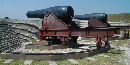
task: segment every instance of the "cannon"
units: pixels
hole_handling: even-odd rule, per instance
[[[74,16],[74,11],[72,7],[70,6],[56,6],[54,7],[47,8],[45,9],[32,11],[28,11],[26,15],[27,15],[28,18],[39,18],[43,19],[42,24],[41,22],[42,26],[42,27],[39,31],[39,38],[37,39],[41,40],[45,40],[49,43],[55,44],[59,43],[57,44],[68,45],[77,45],[77,40],[78,36],[90,36],[96,38],[96,43],[97,49],[101,48],[102,43],[101,42],[101,38],[105,39],[103,41],[105,42],[105,46],[107,47],[109,46],[108,43],[108,37],[114,36],[116,30],[116,34],[120,34],[119,33],[120,28],[116,27],[111,27],[109,23],[108,25],[107,18],[107,14],[103,13],[96,13],[81,15],[76,15]],[[72,21],[73,17],[74,17],[74,19],[88,20],[88,27],[84,28],[79,28],[79,26],[74,22],[76,21]]]
[[[40,10],[30,11],[28,11],[26,15],[27,15],[28,18],[44,18],[44,15],[46,15],[50,13],[52,13],[59,18],[63,20],[65,20],[69,19],[74,16],[74,11],[72,7],[70,6],[54,6],[56,7],[52,7]]]
[[[41,30],[40,28],[39,31],[39,38],[37,39],[32,40],[32,42],[26,43],[24,48],[12,51],[12,50],[17,48],[20,44],[20,40],[14,38],[20,38],[14,33],[10,33],[14,35],[6,35],[6,29],[1,28],[4,26],[8,26],[5,23],[0,26],[2,32],[0,35],[3,35],[0,37],[0,48],[1,46],[0,52],[4,52],[3,51],[8,49],[9,51],[2,53],[1,54],[1,59],[13,59],[40,60],[54,61],[59,60],[75,59],[80,58],[85,58],[85,57],[101,53],[102,52],[107,52],[110,48],[110,44],[108,38],[109,37],[114,36],[114,34],[119,34],[120,30],[125,30],[125,35],[123,36],[129,36],[129,30],[128,32],[126,31],[130,29],[130,26],[110,26],[106,25],[107,21],[107,14],[103,13],[96,13],[81,15],[76,15],[74,16],[74,11],[72,7],[70,6],[55,6],[57,7],[52,7],[40,10],[31,11],[27,12],[27,17],[32,18],[39,18],[43,19],[41,24],[42,24]],[[77,40],[78,36],[86,37],[87,36],[91,37],[96,38],[96,44],[94,44],[86,43],[88,41],[82,40],[80,45],[79,43],[78,45]],[[74,24],[77,22],[71,19],[74,17],[75,19],[86,20],[88,20],[89,21],[84,23],[88,23],[88,27],[80,28],[78,28],[78,25]],[[7,39],[5,39],[3,38],[9,36]],[[14,37],[12,39],[8,38],[10,37]],[[16,43],[14,44],[9,44],[11,43]],[[85,25],[87,24],[82,23]],[[10,29],[8,30],[7,28],[8,32]],[[14,32],[14,30],[11,31]],[[9,43],[7,42],[8,40],[9,42]],[[113,33],[116,32],[118,33]],[[72,48],[67,48],[70,47]],[[76,20],[78,21],[80,20]],[[86,44],[84,44],[85,42]],[[96,49],[97,47],[97,51]]]
[[[30,11],[29,10],[26,14],[28,18],[39,18],[43,19],[45,14],[46,15],[47,15],[51,13],[55,15],[55,16],[61,20],[63,20],[61,21],[67,24],[68,25],[72,25],[69,27],[74,28],[79,28],[72,20],[72,19],[74,15],[74,11],[72,7],[70,6],[54,6],[56,7],[52,7],[40,10]]]
[[[72,7],[70,6],[56,6],[54,7],[47,8],[45,9],[32,11],[28,11],[26,15],[27,15],[28,18],[39,18],[43,19],[42,23],[42,27],[39,31],[39,38],[37,39],[41,40],[45,40],[49,43],[55,44],[59,43],[57,44],[70,45],[77,45],[77,40],[78,36],[91,36],[97,38],[97,48],[98,50],[101,45],[100,40],[101,42],[101,38],[109,38],[107,37],[112,36],[114,35],[113,30],[119,30],[115,28],[98,28],[98,26],[107,26],[103,23],[107,21],[107,15],[103,13],[99,13],[87,14],[82,16],[80,15],[76,15],[74,16],[74,11]],[[85,19],[90,20],[88,21],[92,23],[90,25],[96,26],[97,22],[98,24],[96,29],[96,27],[92,28],[92,27],[83,28],[79,28],[79,26],[73,21],[72,20],[73,16],[75,19]],[[106,39],[105,41],[107,45],[108,40]]]
[[[76,19],[85,20],[89,20],[91,18],[95,18],[102,21],[106,22],[107,20],[107,14],[103,13],[91,13],[93,14],[89,14],[79,15],[75,15],[74,18]]]
[[[76,15],[75,14],[74,19],[84,20],[88,20],[92,18],[95,18],[101,21],[107,26],[111,26],[107,21],[107,14],[103,13],[91,13],[93,14],[88,14],[80,15]]]

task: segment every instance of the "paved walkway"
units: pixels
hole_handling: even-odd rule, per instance
[[[49,65],[57,65],[55,61],[48,61],[49,63]]]
[[[6,60],[2,63],[9,63],[13,61],[13,59],[9,59],[7,60]]]
[[[78,62],[76,60],[72,59],[68,59],[68,61],[69,61],[73,64],[78,64]]]
[[[24,63],[24,65],[31,64],[33,60],[26,60]]]

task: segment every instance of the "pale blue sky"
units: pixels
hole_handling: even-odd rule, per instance
[[[121,13],[130,13],[130,0],[0,0],[0,17],[7,17],[7,16],[11,18],[18,19],[29,19],[26,16],[26,12],[30,10],[34,10],[43,9],[50,7],[57,6],[72,6],[75,12],[75,14],[82,14],[97,13],[105,13],[109,14],[114,13],[114,14]]]

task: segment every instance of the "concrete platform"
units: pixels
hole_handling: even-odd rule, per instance
[[[50,45],[52,46],[46,45],[34,44],[29,44],[25,46],[25,49],[64,49],[69,47],[66,45]]]
[[[50,54],[44,53],[23,53],[19,52],[15,53],[1,53],[0,56],[2,59],[17,59],[32,60],[43,60],[54,61],[61,60],[74,59],[83,58],[97,54],[99,54],[99,53],[108,51],[108,49],[104,48],[103,48],[99,50],[93,49],[92,51],[86,52],[71,53],[52,53],[54,54],[48,53]]]

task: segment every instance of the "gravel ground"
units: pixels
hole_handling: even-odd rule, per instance
[[[130,65],[130,39],[126,39],[124,40],[114,40],[114,44],[111,45],[111,47],[118,49],[125,52],[124,53],[125,58],[120,59],[119,61],[120,63],[124,63],[126,65]]]
[[[123,46],[120,47],[121,50],[125,50],[125,52],[126,58],[122,60],[126,65],[130,65],[130,48]]]
[[[123,43],[125,44],[119,47],[121,50],[124,50],[125,54],[126,57],[123,59],[123,61],[126,65],[130,65],[130,39],[127,40]]]
[[[27,43],[23,43],[22,47],[24,47],[19,49],[13,51],[13,52],[17,52],[30,53],[64,53],[77,52],[86,52],[88,50],[96,49],[95,43],[96,44],[95,42],[89,42],[85,43],[87,42],[81,43],[79,44],[85,44],[82,46],[80,46],[76,48],[72,48],[60,49],[24,49],[26,44],[30,44],[32,42],[25,42]],[[82,40],[82,42],[83,42],[83,41]]]

